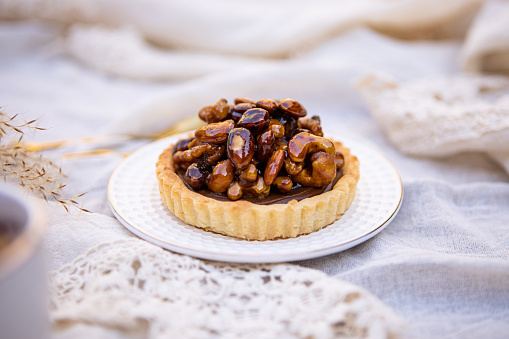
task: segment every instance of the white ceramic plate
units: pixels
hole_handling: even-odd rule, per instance
[[[388,160],[375,150],[354,139],[343,136],[334,138],[340,141],[358,157],[360,162],[360,178],[355,199],[347,211],[338,221],[314,233],[293,238],[268,241],[246,241],[205,231],[186,224],[173,215],[161,200],[155,170],[155,164],[160,153],[171,144],[187,135],[187,133],[160,140],[142,147],[127,158],[114,170],[109,182],[108,191],[110,206],[114,214],[123,225],[138,236],[152,243],[172,251],[205,259],[230,262],[255,263],[268,263],[294,261],[314,258],[346,250],[373,237],[389,224],[396,214],[402,202],[402,185],[398,173]]]

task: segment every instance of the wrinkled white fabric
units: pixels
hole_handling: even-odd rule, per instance
[[[405,0],[387,2],[370,0],[357,2],[323,0],[311,2],[290,0],[274,2],[218,0],[211,2],[199,0],[184,1],[149,0],[0,0],[0,18],[15,19],[37,19],[73,25],[62,42],[61,49],[87,65],[108,73],[140,79],[176,79],[205,74],[215,71],[238,68],[250,61],[232,57],[231,55],[278,58],[290,56],[317,46],[350,28],[369,26],[390,35],[408,39],[417,38],[446,38],[463,36],[483,0]],[[166,51],[158,51],[148,45],[147,40],[163,47]],[[210,52],[221,53],[222,57],[210,57]]]
[[[296,98],[311,110],[318,110],[333,113],[345,114],[344,110],[350,110],[351,101],[347,99],[351,96],[358,96],[353,85],[362,75],[375,69],[393,74],[404,79],[410,79],[417,76],[431,76],[455,71],[455,62],[457,51],[455,43],[442,43],[434,44],[427,42],[410,44],[402,49],[402,44],[382,37],[366,30],[357,30],[345,36],[334,39],[314,50],[291,60],[264,65],[258,65],[244,68],[240,71],[230,71],[189,81],[173,89],[141,103],[112,123],[111,131],[117,133],[132,133],[141,131],[157,133],[165,130],[173,123],[187,116],[196,115],[200,107],[216,102],[220,97],[225,97],[231,102],[236,96],[267,97],[291,97]],[[392,55],[390,59],[380,58],[368,53],[366,46],[378,51],[379,55]],[[420,55],[428,61],[424,64],[417,59],[408,61]]]
[[[454,186],[442,180],[407,180],[404,186],[405,196],[399,215],[380,237],[375,238],[348,251],[323,258],[302,262],[307,267],[319,268],[337,277],[363,286],[381,296],[383,301],[405,313],[420,338],[462,337],[467,338],[505,338],[509,330],[509,235],[507,231],[509,192],[509,183],[470,183]]]
[[[210,53],[201,52],[172,51],[157,49],[147,43],[137,30],[128,27],[120,28],[109,28],[91,25],[74,25],[69,30],[65,39],[59,41],[62,49],[83,63],[106,73],[142,80],[186,79],[218,72],[240,69],[244,67],[259,64],[265,64],[270,62],[261,59],[233,56],[222,56]]]
[[[255,3],[226,0],[217,0],[212,3],[196,0],[184,2],[159,0],[106,0],[0,0],[0,19],[39,19],[71,26],[60,43],[60,49],[87,65],[107,73],[138,79],[160,80],[189,78],[214,72],[240,68],[249,64],[262,62],[234,56],[269,57],[288,57],[316,46],[351,28],[368,26],[391,36],[406,39],[440,39],[467,36],[460,60],[464,70],[473,71],[509,72],[509,26],[507,18],[509,9],[508,1],[460,0],[404,0],[388,2],[371,0],[356,2],[322,0],[311,3],[302,1],[259,2]],[[149,42],[157,44],[162,50],[154,48]],[[220,57],[209,52],[222,53]]]
[[[392,223],[373,239],[347,251],[297,264],[324,271],[329,275],[365,288],[389,306],[406,321],[408,328],[401,335],[405,338],[447,337],[452,338],[504,338],[508,332],[509,277],[507,225],[507,205],[509,201],[509,177],[503,169],[483,153],[473,152],[450,155],[439,159],[412,157],[401,153],[388,139],[353,86],[363,75],[376,71],[388,73],[401,83],[439,76],[448,76],[460,71],[461,41],[434,41],[406,42],[394,40],[366,29],[355,29],[319,42],[289,59],[280,59],[227,71],[215,69],[213,73],[185,82],[137,82],[93,71],[64,54],[55,54],[55,43],[62,43],[63,29],[51,17],[52,24],[36,24],[28,22],[0,22],[0,45],[9,47],[0,49],[0,104],[7,113],[21,113],[29,119],[39,118],[41,126],[50,128],[36,135],[37,141],[115,132],[145,132],[162,130],[180,118],[196,113],[197,109],[222,97],[232,100],[235,96],[264,97],[292,97],[303,103],[310,113],[321,115],[326,134],[354,136],[383,153],[401,174],[405,193],[402,208]],[[47,241],[49,267],[53,270],[78,263],[91,247],[104,248],[133,236],[113,218],[108,205],[106,190],[109,175],[123,157],[117,155],[77,159],[60,158],[66,153],[86,149],[90,146],[75,146],[47,153],[58,161],[68,175],[68,192],[88,192],[82,202],[93,214],[67,213],[50,204],[50,222]],[[128,331],[98,322],[90,323],[82,318],[66,325],[59,338],[147,338],[144,325]],[[140,141],[127,141],[120,145],[110,145],[123,152],[132,150],[141,145]],[[56,274],[62,279],[71,278],[73,273],[65,268]],[[77,310],[60,308],[62,317]],[[134,251],[133,256],[145,250],[143,246]],[[79,1],[68,1],[69,7]],[[157,258],[148,262],[156,265]],[[94,263],[102,262],[95,256]]]
[[[181,47],[247,55],[270,56],[284,55],[310,44],[314,45],[345,29],[365,25],[372,25],[382,30],[398,32],[403,35],[434,34],[453,35],[443,27],[453,26],[456,21],[461,21],[476,11],[484,1],[478,0],[423,1],[419,0],[386,2],[369,0],[357,2],[322,0],[311,3],[304,1],[281,1],[277,2],[263,1],[254,2],[246,1],[218,0],[211,2],[193,0],[184,2],[159,0],[142,1],[136,0],[4,0],[0,1],[1,18],[37,18],[56,22],[71,23],[79,22],[119,26],[127,25],[136,27],[148,40],[170,48]]]
[[[490,1],[485,5],[477,16],[473,24],[468,33],[462,53],[461,57],[462,67],[467,71],[478,71],[495,72],[509,74],[509,2],[501,0],[502,1]]]

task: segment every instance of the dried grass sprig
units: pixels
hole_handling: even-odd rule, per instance
[[[29,132],[34,132],[46,129],[36,126],[36,120],[19,122],[23,119],[17,114],[11,117],[0,111],[0,175],[6,181],[11,181],[16,182],[25,189],[43,198],[47,201],[52,200],[58,202],[67,212],[71,206],[85,212],[90,212],[80,206],[77,200],[86,193],[71,197],[67,197],[62,190],[67,185],[62,182],[66,177],[59,166],[39,153],[30,151],[22,141],[23,137]]]

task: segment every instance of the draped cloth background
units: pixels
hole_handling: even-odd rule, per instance
[[[0,55],[0,101],[4,111],[40,119],[40,124],[51,128],[35,137],[44,140],[108,133],[156,132],[222,97],[292,97],[304,104],[310,113],[322,115],[326,133],[346,134],[365,141],[388,157],[402,176],[405,195],[399,215],[383,232],[370,241],[342,253],[297,263],[359,286],[371,292],[407,322],[407,337],[478,337],[503,338],[509,331],[509,238],[508,231],[509,178],[503,166],[492,160],[490,144],[477,142],[484,135],[461,139],[454,150],[444,155],[439,144],[434,152],[412,152],[399,143],[391,123],[399,118],[380,108],[384,95],[362,92],[372,99],[369,108],[353,84],[372,72],[389,74],[399,84],[436,83],[464,71],[487,71],[505,74],[508,68],[508,1],[412,1],[310,2],[299,1],[279,3],[218,1],[115,1],[0,0]],[[94,214],[66,214],[50,204],[50,227],[47,239],[49,268],[57,270],[97,245],[132,237],[110,214],[106,194],[107,179],[122,157],[119,156],[60,160],[69,178],[69,190],[87,191],[84,205]],[[482,115],[484,124],[506,138],[507,134],[495,117],[508,117],[507,90],[503,85],[493,98],[478,97],[492,114]],[[111,338],[126,335],[103,326],[87,326],[84,319],[72,332],[58,332],[61,337],[98,333]],[[122,151],[134,150],[141,142],[129,141],[118,147]],[[423,125],[432,127],[434,120],[440,133],[440,119],[424,116]],[[67,152],[82,150],[80,145],[50,153],[56,158]],[[453,121],[467,121],[473,117],[459,110]],[[407,133],[415,145],[419,145],[419,133]],[[503,164],[505,149],[499,148],[497,160]],[[484,78],[491,84],[494,78]]]

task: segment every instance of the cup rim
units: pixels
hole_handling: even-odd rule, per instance
[[[1,183],[0,188],[0,193],[8,198],[13,200],[23,206],[28,216],[25,230],[12,241],[0,249],[0,282],[1,282],[25,263],[30,260],[39,249],[42,244],[46,229],[46,214],[39,203],[34,198],[29,196],[14,185]]]

